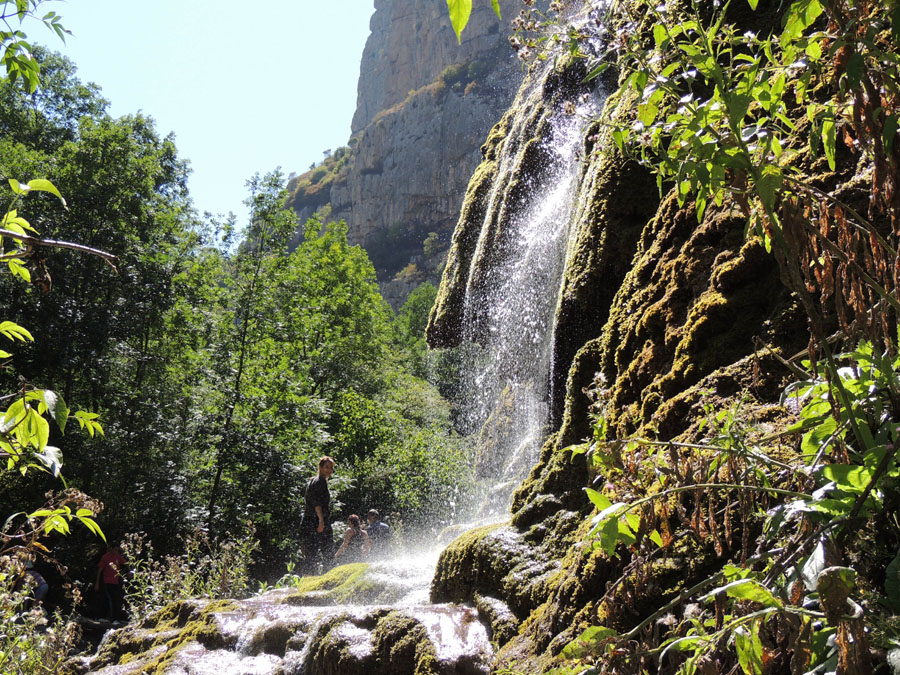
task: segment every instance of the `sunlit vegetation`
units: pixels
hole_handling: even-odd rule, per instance
[[[335,456],[338,468],[332,483],[335,519],[377,507],[401,537],[413,530],[442,528],[472,490],[468,444],[453,431],[451,407],[425,378],[424,326],[435,294],[432,286],[416,294],[396,317],[380,295],[366,251],[348,243],[345,224],[315,220],[298,223],[279,172],[248,180],[249,223],[197,216],[185,185],[188,170],[171,137],[161,138],[152,119],[141,114],[112,118],[98,88],[78,81],[73,64],[60,56],[35,48],[41,86],[32,96],[9,76],[0,83],[0,170],[6,191],[3,207],[21,210],[3,220],[7,228],[33,227],[44,239],[73,241],[105,253],[111,262],[68,249],[5,247],[4,265],[13,273],[0,277],[5,332],[0,375],[6,406],[19,406],[26,421],[13,433],[25,443],[15,458],[4,434],[0,513],[22,515],[6,522],[5,537],[26,522],[28,538],[0,549],[5,561],[0,580],[4,618],[21,608],[22,560],[34,558],[46,570],[52,557],[68,568],[68,578],[53,571],[52,606],[73,607],[59,589],[65,578],[91,580],[102,543],[98,524],[111,542],[140,531],[128,552],[138,569],[131,603],[143,613],[164,604],[167,596],[243,594],[265,579],[276,580],[301,556],[297,531],[304,489],[322,454]],[[302,180],[318,190],[346,172],[350,148],[339,148]],[[33,659],[50,662],[54,647],[45,639],[31,646]],[[40,512],[45,493],[69,488]],[[79,404],[63,435],[68,410],[62,400]],[[56,634],[64,646],[70,638],[61,626]],[[6,416],[3,434],[19,418]],[[185,569],[172,577],[174,560]],[[69,528],[79,536],[60,538]]]

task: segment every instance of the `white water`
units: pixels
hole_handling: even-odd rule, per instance
[[[509,204],[498,205],[506,197],[507,179],[521,158],[506,153],[492,191],[467,287],[464,315],[465,340],[470,344],[481,343],[465,352],[474,355],[467,364],[464,382],[466,403],[465,426],[469,431],[500,425],[503,430],[494,432],[490,459],[483,459],[478,472],[493,482],[483,515],[506,518],[511,494],[535,462],[546,433],[549,409],[549,385],[555,312],[561,287],[579,166],[583,121],[595,103],[585,102],[573,114],[557,113],[551,122],[552,132],[543,142],[547,161],[541,169],[539,182],[528,186],[526,204],[517,212],[509,213]],[[490,219],[502,218],[503,242],[498,252]],[[476,279],[479,260],[491,257],[489,279]],[[527,133],[524,129],[512,128],[510,135]]]

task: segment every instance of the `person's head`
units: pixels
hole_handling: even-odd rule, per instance
[[[355,514],[351,514],[348,519],[348,523],[351,528],[355,529],[359,529],[360,525],[360,520],[359,516]]]
[[[380,520],[380,516],[378,511],[374,509],[369,509],[367,516],[368,523],[371,524]]]
[[[318,469],[318,474],[327,478],[333,474],[335,466],[335,460],[329,456],[324,456],[319,460]]]

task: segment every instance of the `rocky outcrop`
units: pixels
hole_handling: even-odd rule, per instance
[[[502,1],[503,21],[498,20],[488,3],[477,3],[460,45],[450,25],[445,5],[427,0],[378,0],[371,22],[371,32],[362,58],[357,107],[348,148],[342,148],[320,166],[289,181],[290,203],[303,221],[317,211],[332,220],[345,219],[350,240],[367,248],[382,282],[388,280],[422,254],[422,242],[431,231],[438,234],[446,250],[468,180],[481,158],[478,150],[486,134],[508,106],[521,78],[520,65],[508,43],[509,21],[519,9],[516,0]],[[433,270],[418,270],[432,276]]]
[[[107,633],[96,654],[68,661],[67,672],[106,675],[134,675],[152,673],[304,673],[310,675],[345,675],[364,673],[375,675],[488,675],[493,652],[488,631],[472,608],[446,605],[420,605],[403,603],[398,607],[380,604],[358,604],[375,600],[399,602],[394,584],[384,585],[385,574],[369,573],[368,565],[358,564],[336,568],[324,576],[303,578],[296,587],[278,589],[241,601],[188,600],[176,602],[138,622]],[[495,611],[497,626],[507,627],[501,611]]]
[[[549,401],[551,430],[538,461],[514,497],[511,526],[498,532],[472,532],[451,545],[441,557],[432,592],[440,600],[469,601],[488,596],[506,605],[518,623],[518,632],[502,644],[494,668],[542,673],[553,665],[562,648],[588,626],[600,624],[617,631],[626,629],[718,568],[723,552],[684,540],[638,584],[629,582],[628,554],[618,559],[585,542],[593,507],[584,494],[584,487],[604,481],[572,447],[591,437],[594,412],[603,407],[611,436],[623,438],[633,434],[662,439],[696,439],[705,404],[721,408],[749,393],[747,419],[771,420],[786,414],[775,405],[788,373],[771,353],[791,354],[804,347],[808,339],[805,321],[781,280],[776,263],[759,242],[745,237],[746,222],[727,205],[709,209],[699,222],[690,201],[680,207],[674,194],[661,194],[652,175],[618,151],[608,130],[633,119],[636,100],[612,96],[583,132],[583,161],[571,218],[563,282],[557,299]],[[516,220],[517,185],[533,186],[541,167],[540,148],[549,141],[545,126],[521,122],[574,107],[585,91],[579,64],[562,61],[556,68],[534,69],[510,110],[487,137],[482,162],[471,179],[427,332],[430,344],[450,348],[471,335],[470,297],[485,281],[495,276],[507,225]],[[502,200],[487,199],[500,176],[510,187]],[[529,577],[526,561],[542,563],[542,573]]]

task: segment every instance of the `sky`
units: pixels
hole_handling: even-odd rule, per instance
[[[260,3],[232,0],[48,0],[38,12],[56,11],[71,34],[63,44],[53,33],[35,22],[25,27],[32,40],[67,55],[77,66],[79,79],[98,84],[116,117],[141,111],[153,118],[162,137],[173,131],[180,158],[189,160],[192,168],[189,186],[197,211],[223,214],[230,211],[245,219],[245,181],[255,173],[265,173],[280,166],[285,174],[305,172],[311,163],[323,160],[323,151],[347,144],[355,105],[360,61],[374,7],[373,0],[270,0]]]

